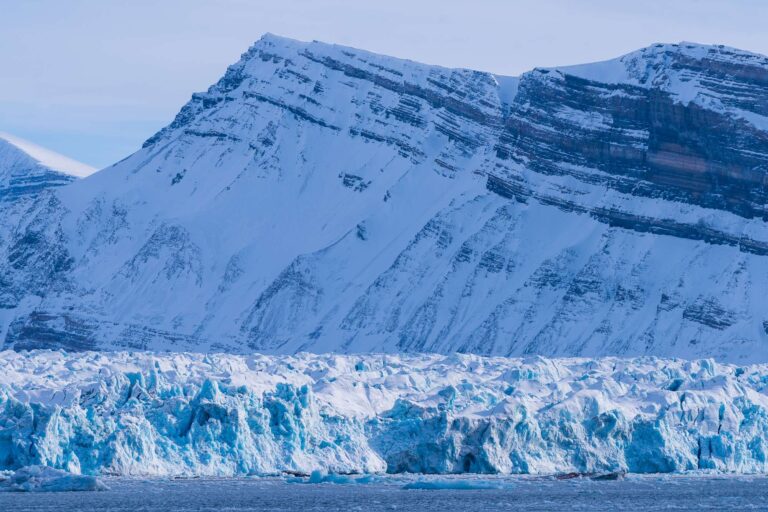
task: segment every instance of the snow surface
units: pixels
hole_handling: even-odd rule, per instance
[[[13,145],[28,155],[42,165],[53,170],[76,177],[82,178],[95,173],[98,169],[65,156],[45,148],[26,140],[4,132],[0,132],[0,139],[1,139]]]
[[[360,473],[568,473],[716,471],[750,473],[768,472],[768,365],[739,366],[718,364],[711,360],[690,361],[652,358],[614,359],[483,358],[478,356],[308,355],[285,356],[124,353],[67,353],[40,351],[0,353],[0,460],[4,469],[43,464],[74,473],[132,475],[261,475],[282,472],[312,474],[317,481],[333,481],[325,475]]]

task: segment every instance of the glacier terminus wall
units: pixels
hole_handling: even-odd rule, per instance
[[[705,471],[766,473],[768,405],[765,365],[733,366],[706,360],[693,362],[653,358],[621,359],[488,358],[471,355],[303,355],[293,356],[172,354],[34,351],[29,353],[2,352],[0,365],[0,470],[40,464],[84,474],[165,476],[226,476],[328,473],[482,473],[523,474]]]

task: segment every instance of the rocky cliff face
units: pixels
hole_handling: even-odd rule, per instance
[[[768,314],[762,297],[768,284],[768,230],[766,226],[766,162],[768,158],[768,60],[733,49],[686,44],[654,46],[606,63],[533,71],[517,78],[423,65],[336,46],[264,36],[207,92],[194,95],[175,120],[126,160],[25,207],[1,226],[0,331],[8,347],[131,348],[285,352],[310,351],[459,351],[489,354],[712,356],[729,360],[768,360]]]

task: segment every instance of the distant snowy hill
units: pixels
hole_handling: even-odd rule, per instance
[[[13,200],[23,196],[33,195],[47,188],[64,185],[76,179],[91,175],[96,169],[66,157],[4,132],[0,132],[0,201]]]
[[[299,351],[472,352],[485,354],[710,356],[731,361],[768,361],[768,189],[768,58],[729,48],[691,44],[655,45],[609,62],[531,71],[518,78],[430,66],[322,43],[306,43],[265,35],[208,92],[195,94],[171,124],[149,139],[137,153],[109,168],[8,211],[0,227],[0,335],[13,348],[209,350],[291,353]]]

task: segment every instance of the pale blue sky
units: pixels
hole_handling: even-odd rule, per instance
[[[688,41],[723,44],[768,54],[768,0],[477,0],[467,1],[445,0],[128,0],[0,0],[0,131],[10,132],[95,166],[105,166],[135,151],[146,138],[169,122],[194,91],[206,90],[264,31],[304,40],[318,39],[434,64],[466,67],[513,75],[534,67],[582,63],[614,57],[652,43]]]

